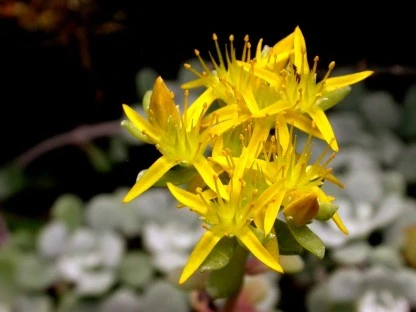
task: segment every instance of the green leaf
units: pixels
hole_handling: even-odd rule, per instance
[[[121,263],[120,272],[120,280],[130,286],[137,287],[143,287],[147,285],[151,280],[154,272],[152,266],[151,261],[148,255],[142,252],[129,252],[124,258]]]
[[[218,270],[211,271],[208,278],[206,290],[212,298],[227,298],[233,296],[238,293],[243,283],[244,274],[245,270],[245,265],[249,252],[243,247],[238,244],[232,257],[226,266]]]
[[[221,269],[227,265],[232,257],[238,244],[235,238],[223,237],[219,242],[214,248],[202,264],[199,269],[202,272]]]
[[[142,308],[137,311],[152,311],[157,312],[161,311],[178,312],[189,311],[189,300],[188,295],[182,291],[175,285],[173,285],[165,281],[160,280],[153,283],[147,287],[144,293],[143,300],[143,304]]]
[[[289,229],[293,236],[300,245],[317,257],[321,259],[325,256],[325,246],[322,240],[307,227],[306,225],[298,227],[289,220],[287,220],[287,224]]]
[[[57,272],[56,268],[49,263],[44,261],[32,254],[28,254],[21,257],[17,263],[16,272],[16,281],[19,286],[27,290],[32,291],[37,291],[44,290],[50,286],[51,286],[57,277]]]
[[[276,236],[278,240],[279,252],[282,255],[298,255],[303,252],[303,248],[298,242],[293,235],[285,222],[277,219],[274,225],[275,233],[276,231]]]
[[[54,218],[60,221],[66,225],[68,229],[73,230],[77,228],[82,223],[83,217],[83,212],[84,204],[82,200],[78,196],[71,194],[63,194],[53,204],[51,213]]]
[[[15,164],[9,164],[0,169],[0,200],[4,200],[14,195],[23,189],[25,186],[26,179],[22,168]]]

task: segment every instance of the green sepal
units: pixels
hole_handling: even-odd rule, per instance
[[[288,217],[287,224],[289,229],[293,236],[300,245],[307,250],[317,257],[321,259],[325,256],[325,246],[322,240],[307,227],[306,225],[302,226],[296,226]]]
[[[209,271],[218,270],[226,266],[230,261],[234,254],[236,248],[238,244],[235,237],[223,237],[219,242],[214,248],[202,264],[199,269],[202,272]]]
[[[299,255],[303,253],[303,248],[294,237],[287,224],[281,220],[277,219],[274,224],[274,228],[275,230],[279,248],[279,254],[284,255]]]
[[[229,298],[236,295],[240,290],[243,284],[245,269],[246,260],[249,253],[246,248],[242,247],[239,243],[234,252],[232,257],[229,262],[226,266],[218,270],[211,271],[207,280],[206,290],[211,297],[215,299],[220,298]]]

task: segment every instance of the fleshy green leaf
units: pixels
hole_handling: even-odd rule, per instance
[[[120,272],[120,277],[121,281],[131,286],[136,287],[142,287],[146,285],[151,279],[153,274],[153,270],[150,259],[148,255],[142,252],[129,252],[124,258],[121,263]]]
[[[234,253],[237,246],[237,242],[235,238],[223,237],[220,241],[214,248],[209,255],[202,264],[199,269],[201,272],[208,271],[216,270],[220,269],[224,267],[228,264]]]
[[[69,229],[73,230],[77,228],[82,222],[83,214],[83,206],[84,206],[83,202],[80,198],[75,195],[71,194],[64,194],[59,197],[54,203],[52,207],[52,216],[66,225]]]
[[[282,221],[277,219],[274,225],[274,227],[278,241],[279,251],[280,255],[294,255],[303,253],[303,248],[298,242],[293,235],[289,229],[288,225]]]
[[[316,256],[321,259],[325,256],[325,247],[323,241],[306,226],[306,225],[298,227],[294,224],[293,225],[289,219],[287,223],[289,229],[296,241],[307,250]]]
[[[212,298],[225,298],[230,297],[236,294],[239,290],[242,285],[244,276],[245,266],[246,260],[249,253],[244,247],[238,245],[232,257],[226,266],[218,270],[211,271],[208,278],[206,287],[207,291]]]
[[[140,311],[158,311],[181,312],[189,310],[188,301],[187,295],[175,286],[171,284],[164,281],[158,281],[148,286],[144,294],[143,301],[143,307]]]
[[[57,272],[56,268],[49,263],[40,259],[34,255],[27,254],[29,255],[22,256],[17,263],[16,272],[16,281],[18,285],[29,291],[43,290],[49,287],[54,282],[57,277]]]

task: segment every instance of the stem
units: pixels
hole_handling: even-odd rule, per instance
[[[50,137],[26,151],[16,158],[15,162],[21,167],[24,168],[36,159],[46,153],[58,148],[69,145],[82,145],[100,137],[107,137],[118,133],[121,129],[119,120],[114,121],[109,121],[91,125],[82,125],[68,132]]]

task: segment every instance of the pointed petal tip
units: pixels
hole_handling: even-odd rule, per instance
[[[135,197],[136,196],[132,196],[130,190],[125,196],[122,201],[122,202],[126,204],[127,203],[131,202]]]

